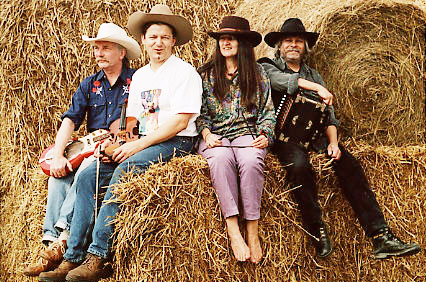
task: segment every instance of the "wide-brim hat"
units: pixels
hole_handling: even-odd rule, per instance
[[[126,31],[120,27],[113,23],[103,23],[99,28],[96,38],[91,38],[85,35],[81,36],[83,40],[88,42],[93,45],[94,45],[96,41],[105,41],[117,43],[123,47],[127,50],[126,57],[130,60],[138,58],[141,56],[141,50],[139,45],[137,41],[127,35]]]
[[[251,43],[254,47],[261,43],[262,39],[261,34],[255,31],[250,30],[250,26],[248,20],[244,18],[236,16],[225,16],[222,20],[218,31],[211,31],[207,32],[209,36],[213,37],[217,40],[219,40],[220,36],[226,34],[234,35],[239,38],[244,39]]]
[[[271,32],[267,34],[264,39],[267,44],[272,47],[275,47],[276,43],[282,38],[286,36],[291,36],[300,35],[306,39],[309,47],[312,48],[315,44],[319,36],[319,33],[313,32],[307,32],[301,20],[297,18],[288,18],[283,24],[279,32]]]
[[[175,29],[176,33],[176,46],[182,45],[188,42],[192,39],[193,33],[192,27],[190,23],[186,19],[181,16],[172,14],[170,8],[166,5],[158,4],[153,7],[149,13],[145,13],[140,11],[135,12],[129,17],[127,26],[131,34],[139,41],[141,40],[142,29],[144,25],[150,22],[160,22],[165,23],[171,26]]]

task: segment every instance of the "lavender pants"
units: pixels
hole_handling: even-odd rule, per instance
[[[264,159],[268,149],[259,149],[250,146],[254,138],[249,135],[245,135],[230,141],[224,137],[222,140],[222,145],[245,146],[249,146],[244,148],[215,147],[207,149],[205,141],[201,140],[198,151],[203,157],[207,159],[209,165],[212,184],[215,189],[218,196],[221,209],[226,218],[240,214],[239,209],[239,198],[241,201],[241,213],[244,219],[249,220],[256,220],[260,218],[260,209],[261,199],[264,181]],[[238,185],[238,175],[240,178],[240,185]]]

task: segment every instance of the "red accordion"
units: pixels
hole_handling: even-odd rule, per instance
[[[303,91],[298,93],[295,95],[283,95],[276,110],[277,120],[275,128],[277,139],[283,142],[292,142],[298,144],[306,149],[310,148],[315,140],[323,134],[328,120],[328,106],[320,100],[314,98],[316,94],[310,95]]]

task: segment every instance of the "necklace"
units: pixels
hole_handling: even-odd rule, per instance
[[[237,68],[233,71],[235,72],[228,72],[225,74],[229,77],[233,78],[236,74],[238,72],[238,68]]]

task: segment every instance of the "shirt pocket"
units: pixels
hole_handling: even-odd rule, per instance
[[[106,119],[107,121],[106,114],[106,102],[100,99],[91,99],[89,102],[88,108],[87,121],[88,127],[89,129],[93,129],[106,128]]]

